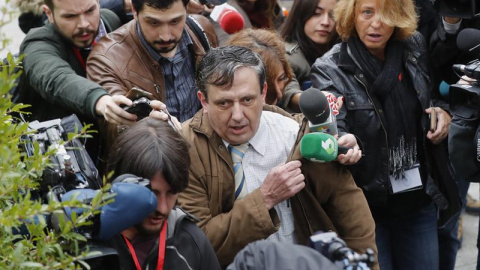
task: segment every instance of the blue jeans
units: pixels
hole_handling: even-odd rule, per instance
[[[405,269],[412,270],[436,270],[439,266],[439,255],[437,231],[437,221],[436,208],[432,202],[418,211],[407,216],[385,222],[380,222],[376,224],[376,242],[378,250],[378,259],[381,270],[401,270]]]
[[[458,221],[461,214],[460,212],[454,216],[446,226],[438,231],[439,246],[440,262],[440,270],[454,270],[457,254],[461,244],[458,238],[458,229],[459,225]],[[457,179],[457,183],[460,197],[462,201],[462,210],[465,206],[466,198],[470,184],[469,182],[463,180]]]

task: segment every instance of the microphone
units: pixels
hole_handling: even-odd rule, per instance
[[[476,80],[480,80],[480,62],[477,60],[467,65],[458,64],[454,64],[453,67],[454,70],[463,74],[464,74],[469,77]]]
[[[459,49],[463,51],[472,51],[476,49],[480,46],[480,30],[473,28],[465,28],[459,32],[456,42]]]
[[[115,235],[141,222],[151,214],[157,208],[157,200],[155,195],[150,189],[150,181],[130,174],[124,174],[115,179],[111,187],[110,193],[115,194],[113,202],[101,207],[101,213],[93,219],[93,225],[86,228],[82,227],[78,229],[89,231],[90,236],[96,239],[107,240],[111,238]],[[74,189],[62,195],[60,200],[64,202],[75,199],[80,201],[88,205],[98,193],[100,190],[86,189]],[[66,207],[63,213],[57,213],[52,215],[51,220],[54,228],[58,228],[60,223],[60,215],[64,215],[66,219],[70,219],[74,211],[78,216],[86,210],[82,208],[74,208]],[[59,201],[57,195],[53,194],[49,194],[50,199]]]
[[[302,93],[299,100],[299,106],[302,112],[309,121],[309,127],[311,132],[320,132],[327,133],[331,135],[335,135],[339,133],[338,132],[335,115],[333,114],[327,98],[323,92],[318,89],[314,88],[309,88]]]
[[[220,26],[225,32],[229,34],[233,34],[243,29],[244,25],[244,20],[242,16],[234,7],[230,5],[225,3],[225,4],[215,6],[211,12],[210,16],[214,21],[218,22]]]
[[[300,142],[300,148],[301,156],[308,160],[315,162],[322,162],[320,163],[330,162],[336,159],[339,154],[343,154],[347,153],[350,148],[338,145],[338,141],[331,135],[326,133],[315,132],[311,133],[305,134],[302,138]]]

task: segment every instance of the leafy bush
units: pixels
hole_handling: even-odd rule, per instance
[[[28,124],[20,121],[13,116],[28,105],[14,104],[11,100],[10,90],[16,85],[15,81],[20,74],[21,70],[17,69],[20,59],[15,59],[9,54],[7,64],[0,67],[0,269],[74,269],[82,267],[90,268],[83,260],[89,255],[85,245],[87,240],[84,235],[77,232],[79,227],[91,225],[90,219],[110,197],[102,189],[88,206],[78,201],[60,202],[51,201],[47,203],[35,198],[35,190],[41,180],[42,172],[49,164],[48,156],[55,152],[54,148],[41,154],[38,145],[34,147],[35,155],[29,157],[19,148],[20,138],[28,132]],[[80,216],[73,215],[71,220],[61,219],[59,230],[53,230],[48,225],[49,216],[54,213],[63,213],[64,207],[81,207],[86,211]],[[2,33],[0,37],[0,48],[8,43]],[[0,21],[0,30],[5,23],[5,16]],[[0,8],[0,12],[7,12],[5,8]],[[6,0],[7,4],[11,0]]]

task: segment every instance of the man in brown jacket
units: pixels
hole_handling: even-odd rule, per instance
[[[132,0],[134,19],[117,30],[108,35],[97,44],[87,60],[87,72],[88,78],[97,83],[118,99],[121,99],[123,104],[130,106],[133,98],[139,96],[127,94],[134,87],[145,90],[149,99],[161,101],[162,103],[156,101],[151,105],[156,110],[149,116],[157,116],[165,121],[166,114],[159,111],[165,108],[181,122],[190,118],[202,107],[196,97],[195,76],[195,66],[199,60],[211,46],[216,46],[217,42],[213,27],[205,17],[197,15],[188,16],[186,10],[189,0]],[[108,146],[112,143],[117,133],[118,125],[106,123],[107,132],[106,137]],[[137,118],[133,114],[127,114],[127,118],[117,122],[129,125],[133,124]],[[191,22],[192,27],[188,26],[187,21]]]
[[[355,184],[348,170],[338,163],[314,163],[301,158],[298,142],[308,130],[308,121],[302,118],[301,125],[280,108],[264,105],[266,92],[265,71],[261,60],[257,54],[244,47],[229,46],[209,51],[198,66],[196,79],[199,90],[198,95],[203,107],[192,119],[183,123],[182,132],[191,146],[189,152],[191,159],[189,187],[178,196],[181,207],[201,220],[198,224],[210,240],[223,267],[231,263],[236,253],[250,242],[261,239],[306,244],[309,236],[318,231],[336,231],[351,249],[364,253],[367,247],[376,250],[374,222],[362,191]],[[240,162],[237,156],[244,156]]]

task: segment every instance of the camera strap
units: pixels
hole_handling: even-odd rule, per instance
[[[167,220],[165,220],[162,226],[159,237],[158,259],[157,262],[157,270],[162,270],[164,265],[165,254],[166,246],[166,238],[167,224]],[[123,237],[131,254],[135,264],[137,270],[141,270],[142,268],[139,262],[135,251],[130,241],[122,234]]]

